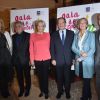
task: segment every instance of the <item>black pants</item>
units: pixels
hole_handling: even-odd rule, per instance
[[[83,78],[83,82],[82,95],[82,100],[88,100],[88,98],[91,98],[91,78],[84,78],[83,77],[83,66],[81,61],[79,64],[79,75],[82,79]]]
[[[18,65],[16,67],[17,77],[20,90],[20,92],[24,92],[24,77],[25,79],[25,85],[26,83],[25,90],[28,91],[29,91],[31,86],[31,81],[30,70],[30,66],[28,64],[23,66],[23,64],[22,66],[19,62]]]
[[[98,100],[100,100],[100,74],[98,75],[96,75],[96,91],[97,89]]]
[[[48,94],[48,82],[49,70],[50,64],[50,60],[47,60],[43,61],[35,61],[35,64],[37,73],[39,80],[40,91],[46,94]]]
[[[1,65],[0,66],[0,91],[2,95],[5,95],[9,93],[8,87],[9,79],[9,67],[12,67],[8,65],[3,65],[5,64]]]
[[[65,90],[62,89],[65,88],[66,95],[68,93],[69,95],[70,91],[71,77],[71,71],[70,66],[67,66],[66,64],[61,66],[56,66],[57,82],[57,84],[58,92],[61,93]]]

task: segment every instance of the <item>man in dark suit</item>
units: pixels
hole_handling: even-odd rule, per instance
[[[13,57],[12,61],[13,59],[13,64],[15,67],[17,75],[17,77],[19,85],[20,91],[18,95],[19,97],[23,96],[23,93],[24,95],[24,96],[28,96],[29,94],[30,89],[31,85],[31,78],[30,73],[29,58],[29,42],[30,34],[24,31],[24,24],[22,22],[18,21],[14,23],[14,27],[15,33],[12,37],[13,41]],[[26,86],[25,84],[25,89],[24,88],[24,76],[25,78],[25,82]],[[25,90],[25,94],[24,94],[24,90]]]
[[[65,88],[66,96],[67,99],[71,98],[70,97],[70,90],[71,78],[70,73],[71,75],[71,69],[73,54],[71,49],[74,36],[74,32],[71,31],[66,29],[65,26],[66,28],[66,21],[65,19],[61,17],[62,18],[58,18],[57,21],[58,30],[52,34],[51,39],[51,53],[52,63],[55,67],[56,66],[57,82],[58,93],[56,97],[57,99],[61,98],[61,94],[62,96],[64,89],[63,91],[63,87]]]
[[[96,43],[95,41],[96,48],[95,57],[95,65],[96,79],[96,87],[98,96],[98,100],[100,100],[100,14],[97,15],[97,19],[98,23],[97,21],[99,28],[96,32],[95,35],[95,39]]]

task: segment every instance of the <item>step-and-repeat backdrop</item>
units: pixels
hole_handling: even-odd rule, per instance
[[[34,31],[33,26],[32,25],[35,20],[41,19],[45,21],[46,25],[45,31],[48,32],[49,32],[49,9],[47,8],[37,8],[33,9],[23,9],[15,10],[11,10],[10,15],[10,24],[11,28],[10,26],[11,30],[10,28],[11,34],[14,34],[13,29],[13,23],[16,21],[22,21],[24,24],[24,28],[26,32],[33,33]]]
[[[94,4],[90,4],[75,6],[66,7],[58,8],[57,11],[57,18],[62,17],[64,17],[66,19],[67,25],[66,23],[66,28],[70,30],[74,30],[74,32],[76,28],[76,24],[78,19],[83,17],[87,18],[89,23],[88,30],[93,31],[94,31],[98,28],[97,21],[97,14],[100,13],[100,3],[92,3]]]

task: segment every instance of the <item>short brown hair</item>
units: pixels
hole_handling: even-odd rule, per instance
[[[64,20],[65,24],[66,23],[66,19],[62,17],[58,17],[60,18],[57,18],[57,25],[60,19],[61,21],[61,19]]]

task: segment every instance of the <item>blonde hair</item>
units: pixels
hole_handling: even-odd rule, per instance
[[[0,32],[3,33],[4,33],[5,29],[5,27],[3,19],[0,18],[1,28]]]
[[[37,28],[39,23],[42,23],[44,28],[46,27],[46,25],[44,21],[42,20],[36,20],[33,22],[33,26],[34,32],[38,32],[38,28]]]
[[[88,24],[88,20],[85,18],[80,18],[77,22],[78,30],[79,28],[80,23],[83,19],[86,23],[87,26]]]

